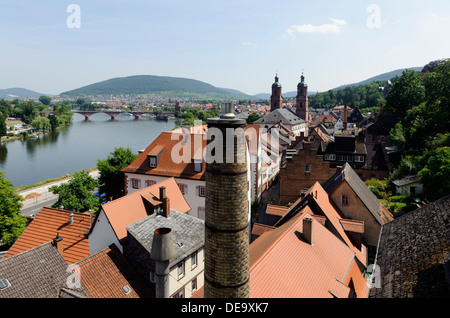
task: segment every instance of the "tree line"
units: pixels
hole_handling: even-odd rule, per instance
[[[407,69],[392,86],[386,98],[386,105],[384,109],[392,118],[395,125],[390,132],[390,142],[397,150],[389,157],[397,170],[399,177],[414,174],[418,175],[423,185],[426,199],[432,201],[450,194],[450,58],[431,62],[425,66],[421,73]]]
[[[11,100],[0,99],[0,136],[6,136],[8,131],[6,121],[8,117],[19,118],[24,123],[36,129],[53,131],[59,127],[70,124],[72,119],[71,106],[61,103],[51,104],[51,98],[47,96],[41,96],[38,101],[13,99]]]

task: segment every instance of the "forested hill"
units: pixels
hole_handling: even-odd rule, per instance
[[[228,91],[200,81],[191,79],[165,76],[143,75],[138,75],[126,77],[115,78],[99,82],[59,94],[62,96],[77,96],[100,95],[129,95],[152,94],[171,96],[191,96],[196,97],[200,96],[207,97],[225,98],[236,97],[236,95]]]
[[[328,109],[346,103],[352,108],[359,107],[363,112],[374,111],[379,108],[380,104],[384,105],[386,102],[385,98],[387,81],[395,82],[396,78],[400,77],[405,70],[420,72],[424,67],[412,67],[414,68],[403,69],[381,74],[358,83],[340,86],[334,89],[328,91],[315,94],[309,97],[310,106],[314,108],[324,108]]]

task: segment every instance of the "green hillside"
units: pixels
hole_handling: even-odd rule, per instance
[[[39,93],[28,89],[20,88],[9,88],[7,89],[0,89],[0,99],[13,99],[18,98],[16,99],[30,98],[34,98],[39,97],[46,94]]]
[[[191,79],[164,76],[144,75],[137,75],[111,79],[89,85],[69,91],[61,93],[60,96],[85,96],[108,95],[131,95],[158,94],[159,96],[176,97],[217,98],[243,98],[228,91],[200,81]]]
[[[410,69],[419,72],[424,68],[422,67],[412,67],[410,68],[400,69],[385,73],[375,76],[360,82],[351,84],[342,85],[333,89],[333,91],[339,90],[344,88],[348,86],[356,86],[365,85],[374,82],[385,81],[390,80],[396,77],[397,76],[401,76],[403,71],[407,69]]]

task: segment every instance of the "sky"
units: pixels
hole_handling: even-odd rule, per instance
[[[380,74],[403,68],[423,66],[431,61],[450,57],[450,42],[447,37],[450,27],[450,0],[413,1],[355,0],[163,0],[52,0],[0,0],[0,89],[18,87],[26,88],[45,94],[57,94],[111,78],[135,75],[153,75],[191,78],[219,87],[236,89],[248,94],[269,93],[277,73],[284,92],[295,91],[303,71],[309,91],[325,91],[344,84],[355,83]]]

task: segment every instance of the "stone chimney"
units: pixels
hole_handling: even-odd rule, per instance
[[[64,245],[63,241],[63,237],[60,237],[58,232],[57,235],[53,240],[53,244],[57,249],[59,253],[63,256]]]
[[[170,228],[159,228],[154,231],[151,253],[151,257],[155,262],[156,288],[156,298],[170,298],[169,279],[169,271],[170,273],[169,263],[171,258],[175,257],[175,253],[172,233]]]
[[[309,217],[304,217],[303,220],[303,236],[307,242],[308,243],[312,246],[314,245],[313,236],[313,219]]]
[[[232,103],[223,103],[220,118],[211,118],[207,120],[208,130],[208,137],[205,182],[205,251],[204,294],[205,298],[249,298],[249,287],[249,210],[248,191],[246,147],[244,135],[245,120],[235,118]],[[223,144],[217,145],[216,135],[220,133]],[[232,145],[234,149],[226,149]],[[212,159],[213,153],[216,157]]]

